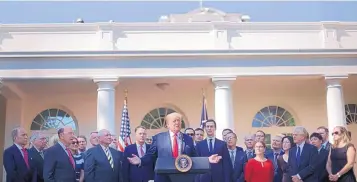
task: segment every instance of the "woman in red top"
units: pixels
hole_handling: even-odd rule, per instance
[[[259,142],[261,141],[255,143],[254,147],[256,156],[255,158],[249,159],[245,167],[245,174],[244,172],[245,180],[247,182],[273,182],[274,172],[274,167],[273,162],[265,158],[264,154],[265,152],[266,146],[267,145],[263,142]]]

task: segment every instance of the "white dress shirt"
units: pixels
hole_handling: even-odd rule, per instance
[[[210,150],[210,139],[212,139],[212,150],[214,150],[215,138],[216,137],[211,137],[207,136],[206,140],[207,139],[208,150],[209,148]],[[212,152],[211,150],[210,152]]]
[[[235,150],[228,149],[230,158],[232,154],[233,154],[233,161],[230,162],[234,163],[235,161],[237,148],[233,149]],[[233,153],[232,153],[232,152],[233,152]]]
[[[183,137],[181,132],[180,132],[178,133],[177,134],[177,138],[176,136],[177,140],[178,148],[178,152],[179,156],[181,154],[182,142],[182,137]],[[169,132],[171,140],[171,144],[172,150],[173,152],[174,137],[174,133],[170,131]]]
[[[141,156],[141,145],[142,147],[142,148],[145,156],[146,150],[146,144],[145,143],[142,145],[138,144],[140,143],[136,143],[137,151],[138,151],[138,155],[141,159],[143,156],[142,154]]]

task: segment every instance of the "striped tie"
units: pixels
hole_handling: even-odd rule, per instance
[[[109,148],[106,148],[105,151],[106,155],[112,169],[114,168],[113,160],[109,152]]]

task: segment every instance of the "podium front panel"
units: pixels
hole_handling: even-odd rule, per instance
[[[191,169],[187,172],[184,172],[184,173],[177,170],[175,166],[175,159],[173,158],[158,158],[156,162],[155,168],[155,172],[159,174],[183,174],[187,173],[196,174],[201,174],[209,172],[210,168],[210,164],[208,160],[208,157],[192,157],[192,165]]]

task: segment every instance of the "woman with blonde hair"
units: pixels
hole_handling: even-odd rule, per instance
[[[57,144],[59,139],[58,134],[54,134],[54,135],[50,137],[48,143],[47,142],[47,147],[45,148],[48,148],[56,144]]]
[[[332,132],[333,140],[333,144],[330,150],[328,160],[326,165],[326,169],[329,174],[329,181],[346,182],[356,182],[356,178],[353,171],[353,166],[355,162],[356,150],[353,144],[351,144],[351,137],[348,132],[346,128],[342,126],[336,126]]]

